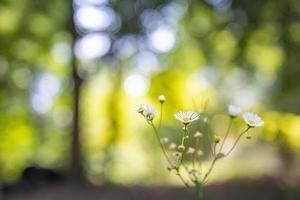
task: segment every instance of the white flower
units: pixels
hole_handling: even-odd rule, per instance
[[[195,154],[196,150],[195,148],[189,147],[186,153],[186,154],[191,155]]]
[[[158,98],[158,99],[160,103],[164,103],[166,99],[164,95],[160,95]]]
[[[241,109],[238,107],[234,105],[229,105],[228,108],[228,112],[231,117],[236,117],[241,113]]]
[[[177,113],[174,116],[174,117],[185,125],[187,125],[194,121],[199,119],[200,115],[198,113],[190,112],[192,111],[186,112],[181,112],[181,111]]]
[[[142,110],[143,108],[143,112],[141,114],[144,116],[146,120],[151,121],[154,119],[157,114],[157,111],[155,107],[150,105],[143,105]]]
[[[243,115],[244,121],[246,122],[249,127],[260,127],[264,125],[264,121],[257,115],[253,113],[249,112],[248,112],[244,114]]]

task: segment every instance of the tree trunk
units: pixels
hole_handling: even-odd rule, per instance
[[[70,9],[69,30],[70,34],[71,32],[72,40],[72,53],[71,60],[70,65],[71,63],[71,69],[73,86],[72,90],[73,98],[73,115],[71,131],[71,170],[70,174],[73,181],[82,181],[83,179],[82,164],[81,160],[80,129],[79,125],[80,119],[80,89],[81,91],[82,80],[79,75],[77,71],[77,65],[76,58],[74,52],[74,46],[76,41],[77,35],[77,34],[73,20],[73,16],[74,12],[72,6],[74,1],[70,0]]]

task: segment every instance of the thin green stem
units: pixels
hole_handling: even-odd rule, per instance
[[[247,132],[250,128],[251,127],[247,127],[247,129],[246,129],[242,132],[240,134],[235,141],[232,147],[231,148],[225,156],[228,156],[235,148],[242,136],[246,133],[247,133]]]
[[[161,103],[160,110],[160,116],[158,129],[162,128],[161,127],[163,114],[163,103]]]
[[[160,139],[159,134],[157,129],[153,123],[152,120],[149,124],[151,125],[155,133],[156,138],[158,142],[159,143],[165,157],[168,162],[169,165],[172,166],[172,163],[168,155],[167,154],[167,153],[163,145],[160,141]]]
[[[179,167],[177,167],[173,168],[172,162],[171,161],[164,147],[160,141],[160,139],[159,134],[157,129],[152,121],[149,122],[149,123],[153,129],[155,133],[155,135],[161,148],[166,159],[171,168],[172,169],[175,169],[176,173],[176,174],[187,188],[191,188],[190,187],[186,181],[184,179],[180,173]]]
[[[187,136],[187,125],[184,125],[184,126],[183,130],[184,128],[183,138],[182,136],[181,147],[182,145],[185,149],[184,143],[185,145],[185,140]],[[183,164],[184,150],[182,150],[182,151],[181,154],[182,152],[180,163]]]
[[[176,174],[180,179],[182,181],[186,188],[190,188],[190,186],[185,180],[180,173],[180,171],[179,167],[177,167],[175,168]]]
[[[230,132],[230,131],[232,124],[233,119],[231,116],[230,121],[228,127],[223,140],[222,141],[219,151],[220,154],[222,150],[226,140]]]
[[[205,184],[208,177],[212,171],[214,167],[216,162],[218,159],[218,157],[214,157],[214,158],[211,164],[209,169],[205,175],[204,176],[201,182],[201,184]]]
[[[216,142],[214,143],[213,152],[214,157],[216,154],[217,149],[216,151],[217,143]]]

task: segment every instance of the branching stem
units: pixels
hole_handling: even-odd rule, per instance
[[[251,127],[247,127],[243,132],[241,132],[239,136],[238,136],[230,150],[229,149],[228,153],[225,154],[225,156],[228,156],[235,148],[242,136],[246,133],[247,133],[250,128]]]

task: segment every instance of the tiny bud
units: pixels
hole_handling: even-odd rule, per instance
[[[190,147],[189,147],[186,153],[186,154],[191,155],[195,154],[196,150],[194,148]]]
[[[182,152],[185,150],[185,146],[183,145],[179,145],[178,148],[179,151]]]
[[[177,145],[176,144],[172,142],[169,146],[168,148],[171,150],[175,150],[177,147]]]
[[[144,108],[143,107],[139,107],[137,110],[138,113],[143,114],[144,110]]]
[[[182,155],[183,154],[177,151],[173,153],[173,155],[176,159],[180,159]]]
[[[247,135],[246,139],[251,139],[253,137],[251,135]]]
[[[217,135],[215,135],[214,137],[214,141],[217,145],[221,140],[221,137]]]
[[[186,134],[185,139],[188,139],[189,137],[189,135],[187,135]]]
[[[218,153],[216,156],[218,159],[223,158],[225,155],[222,153]]]
[[[164,95],[160,95],[158,98],[158,99],[160,103],[164,103],[166,99]]]
[[[161,144],[168,144],[169,142],[169,138],[165,137],[160,139]]]
[[[197,156],[202,156],[204,154],[203,151],[199,150],[196,152]]]
[[[241,113],[241,109],[238,107],[234,105],[229,105],[228,108],[228,113],[231,118],[235,118]]]
[[[187,130],[187,126],[185,126],[182,128],[184,132],[185,131]]]
[[[194,138],[199,139],[203,137],[203,135],[200,131],[196,131],[195,135],[194,133]]]

